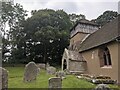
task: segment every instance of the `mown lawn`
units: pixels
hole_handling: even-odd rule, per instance
[[[10,88],[48,88],[48,79],[51,77],[55,77],[51,75],[49,75],[44,71],[46,70],[40,70],[40,74],[38,76],[36,81],[29,83],[27,83],[23,82],[24,68],[25,67],[4,67],[9,71],[9,75],[8,86]],[[62,88],[93,88],[97,85],[88,82],[84,80],[80,79],[78,79],[73,75],[68,75],[67,74],[66,79],[65,78],[62,82]],[[113,85],[108,85],[112,88],[118,88],[117,86]]]

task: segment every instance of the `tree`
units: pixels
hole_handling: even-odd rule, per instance
[[[5,53],[10,53],[13,55],[11,56],[13,59],[14,55],[13,54],[15,50],[17,45],[18,45],[19,41],[19,39],[22,35],[23,36],[22,30],[23,30],[22,24],[25,20],[25,16],[27,16],[26,11],[22,9],[24,8],[19,4],[14,5],[12,2],[1,2],[2,4],[2,10],[1,14],[2,12],[1,21],[1,27],[0,27],[3,34],[2,36],[3,48],[2,47],[3,51],[2,49],[3,53],[3,57],[5,60]],[[9,46],[11,49],[8,49]],[[10,28],[5,27],[7,26]]]
[[[106,11],[96,19],[92,20],[94,22],[102,26],[116,18],[118,15],[118,13],[114,11]]]
[[[82,19],[85,19],[85,15],[80,14],[78,15],[77,15],[73,13],[71,14],[69,14],[70,19],[74,25],[77,21],[78,21]]]
[[[47,63],[47,62],[52,63],[60,64],[61,62],[61,58],[65,47],[67,47],[69,43],[69,31],[71,26],[71,22],[67,13],[62,10],[58,10],[56,11],[49,9],[42,9],[44,10],[32,11],[32,16],[26,20],[25,27],[24,32],[25,30],[26,35],[25,39],[26,45],[26,55],[28,59],[28,61],[42,62]]]

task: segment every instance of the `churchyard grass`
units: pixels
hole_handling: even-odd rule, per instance
[[[31,82],[27,83],[23,82],[24,68],[25,67],[4,67],[9,71],[9,75],[8,86],[10,88],[48,88],[48,79],[51,77],[55,77],[52,75],[48,75],[45,70],[40,70],[40,74],[38,76],[36,81]],[[88,82],[84,80],[80,79],[78,79],[73,75],[68,75],[67,74],[66,79],[65,78],[62,82],[62,88],[93,88],[97,85]],[[113,85],[108,85],[113,88],[117,88],[117,86]]]
[[[24,67],[6,67],[6,68],[9,72],[9,76],[8,87],[11,88],[43,88],[48,87],[48,80],[51,76],[52,78],[52,75],[47,75],[44,70],[41,70],[39,76],[38,74],[37,80],[32,82],[28,83],[23,82],[24,71]]]

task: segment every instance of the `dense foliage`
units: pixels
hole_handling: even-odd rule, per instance
[[[73,13],[74,14],[69,14],[70,19],[73,25],[77,22],[82,19],[85,19],[85,15],[80,14],[78,15],[77,15]]]
[[[40,62],[47,63],[47,62],[56,64],[60,64],[61,62],[61,58],[65,47],[67,47],[69,43],[69,30],[71,26],[71,22],[67,13],[62,10],[58,10],[56,11],[48,9],[40,10],[36,11],[36,10],[31,12],[32,14],[33,15],[29,18],[25,20],[26,12],[20,4],[13,5],[12,3],[8,2],[2,2],[2,26],[1,28],[3,35],[2,39],[3,43],[3,60],[4,62],[15,63],[27,63],[30,61],[32,61],[40,63]],[[5,29],[7,24],[9,28],[7,28],[8,30]]]
[[[26,46],[24,47],[26,50],[26,55],[28,59],[28,60],[37,62],[41,62],[48,63],[46,62],[60,64],[61,62],[61,58],[65,47],[67,47],[69,43],[69,30],[71,26],[71,23],[68,15],[63,10],[59,10],[55,11],[50,9],[43,9],[45,10],[32,11],[32,16],[26,20],[25,26],[24,30],[26,34],[25,38]]]
[[[1,19],[1,24],[0,28],[2,32],[2,41],[3,43],[2,48],[3,60],[6,60],[4,59],[8,60],[8,52],[10,57],[9,60],[9,62],[14,62],[15,59],[12,58],[15,58],[15,52],[17,51],[16,44],[19,43],[19,37],[20,39],[22,35],[23,36],[21,32],[23,29],[22,23],[25,21],[25,16],[27,16],[26,12],[20,4],[16,4],[15,6],[12,2],[1,2],[0,3],[2,3],[2,9],[1,16],[2,14],[0,21]]]
[[[116,18],[118,15],[118,13],[114,11],[106,11],[96,19],[92,20],[93,21],[99,25],[101,25],[102,26]]]

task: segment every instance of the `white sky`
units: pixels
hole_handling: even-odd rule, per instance
[[[36,10],[43,9],[47,8],[56,10],[61,9],[62,9],[68,13],[72,13],[81,14],[85,15],[87,19],[92,20],[90,19],[94,19],[96,18],[104,12],[104,11],[109,10],[118,11],[118,3],[120,0],[14,0],[14,3],[21,3],[19,4],[23,5],[23,7],[24,9],[29,11],[30,12],[32,10]],[[30,16],[30,13],[29,14]]]

